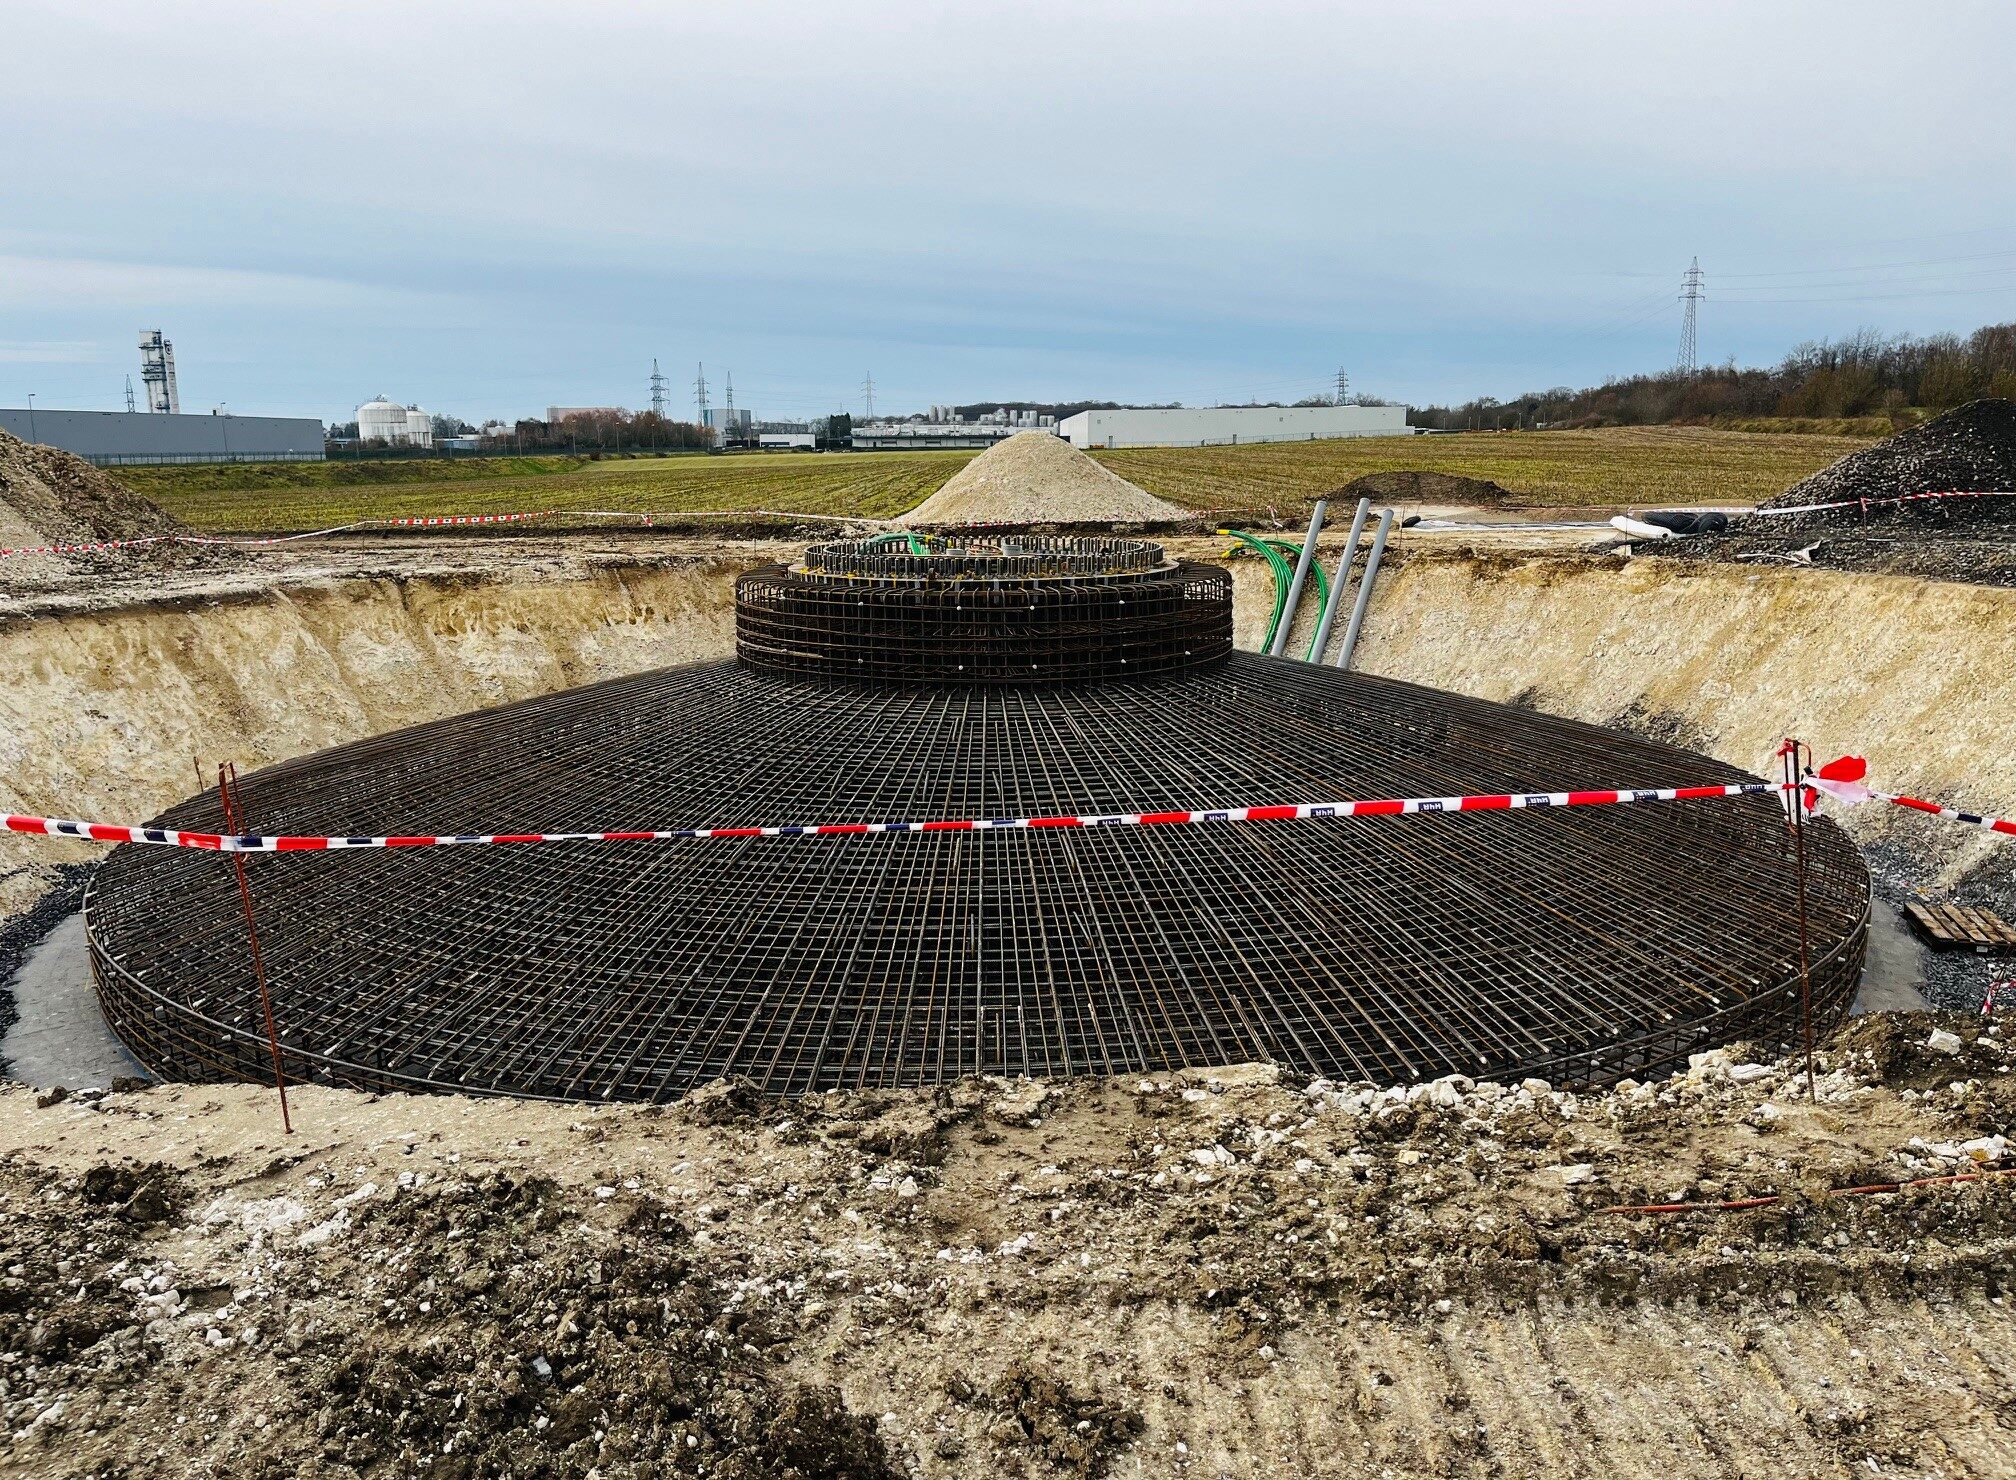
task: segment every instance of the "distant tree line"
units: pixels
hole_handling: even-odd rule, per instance
[[[1563,386],[1502,401],[1487,396],[1461,405],[1414,408],[1409,424],[1430,429],[1503,429],[1699,423],[1752,418],[1836,419],[1887,416],[1900,425],[1922,411],[1936,413],[1984,396],[2016,397],[2016,323],[1981,327],[1965,339],[1950,335],[1887,337],[1865,329],[1842,340],[1802,342],[1774,368],[1737,368],[1733,362],[1689,373],[1676,370],[1613,380],[1583,391]]]
[[[544,451],[638,451],[704,449],[714,446],[715,431],[699,424],[671,419],[649,411],[635,413],[615,409],[577,412],[552,423],[534,419],[519,420],[508,435],[490,438],[499,448]]]

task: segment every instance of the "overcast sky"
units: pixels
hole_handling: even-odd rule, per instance
[[[250,4],[7,0],[0,119],[0,404],[119,408],[139,329],[161,327],[175,343],[184,408],[347,417],[374,393],[477,419],[564,404],[644,404],[654,355],[689,408],[696,362],[764,416],[856,410],[871,371],[881,411],[985,398],[1219,401],[1310,395],[1347,367],[1353,389],[1416,403],[1595,380],[1672,363],[1680,272],[1698,254],[1708,281],[1699,340],[1703,360],[1773,361],[1794,341],[1855,330],[1958,331],[2016,316],[2016,128],[2008,113],[2016,7],[2005,3],[1521,4],[1186,3],[734,0],[711,4]]]

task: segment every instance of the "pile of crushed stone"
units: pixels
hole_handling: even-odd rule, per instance
[[[50,446],[29,443],[0,430],[0,550],[191,534],[190,528],[149,499],[130,490],[80,456]],[[116,558],[126,565],[138,560],[166,567],[184,567],[229,557],[202,547],[165,543],[119,554]],[[102,557],[84,556],[14,556],[0,562],[0,578],[32,570],[37,574]]]
[[[1968,403],[1841,459],[1758,507],[1766,509],[1842,501],[1877,500],[1928,492],[2001,490],[2016,491],[2016,403],[2000,397]],[[1907,527],[2016,523],[2016,499],[1914,502],[1839,509],[1747,521],[1743,527],[1770,531],[1821,530],[1879,522]]]
[[[945,527],[969,524],[1070,525],[1158,524],[1190,520],[1193,512],[1153,496],[1109,470],[1059,437],[1041,431],[1015,434],[976,457],[921,504],[895,522],[914,527]]]
[[[296,1091],[296,1134],[281,1135],[270,1092],[243,1086],[132,1087],[67,1097],[0,1091],[0,1468],[31,1475],[722,1477],[1448,1475],[2002,1474],[2016,1437],[2007,1269],[2016,1243],[2016,1176],[1841,1198],[1826,1189],[2015,1165],[2016,1050],[1998,1021],[1930,1014],[1858,1018],[1820,1055],[1816,1098],[1796,1064],[1718,1048],[1673,1078],[1592,1095],[1453,1077],[1400,1089],[1289,1080],[1267,1066],[1060,1083],[969,1080],[939,1089],[768,1100],[723,1082],[663,1110]],[[1617,1216],[1608,1205],[1761,1196],[1783,1199],[1745,1211]]]
[[[1492,481],[1432,471],[1393,471],[1365,474],[1326,496],[1333,502],[1355,503],[1359,498],[1370,498],[1377,502],[1394,502],[1487,506],[1517,502],[1517,495]]]

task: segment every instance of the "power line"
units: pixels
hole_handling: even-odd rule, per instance
[[[696,364],[695,401],[699,421],[703,426],[706,422],[706,414],[708,409],[707,386],[704,374],[704,363]]]
[[[668,418],[669,401],[667,392],[668,380],[660,373],[658,360],[654,357],[652,363],[652,372],[649,379],[651,408],[654,415],[663,420]]]
[[[872,421],[874,417],[874,383],[871,371],[867,373],[862,387],[864,398],[864,420]]]
[[[1685,304],[1677,366],[1680,371],[1691,375],[1697,371],[1697,320],[1698,304],[1702,297],[1703,276],[1697,256],[1692,259],[1689,268],[1683,276],[1681,299]]]
[[[1336,370],[1336,381],[1335,404],[1342,406],[1346,403],[1349,381],[1345,368],[1341,366]]]

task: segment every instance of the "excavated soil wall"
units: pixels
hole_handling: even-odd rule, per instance
[[[724,656],[733,649],[732,580],[745,560],[726,555],[578,569],[320,581],[231,596],[0,621],[0,808],[31,813],[139,820],[194,789],[197,764],[230,757],[247,769],[408,724],[671,663]],[[1878,785],[2016,813],[2016,717],[2006,676],[2016,669],[2016,592],[1863,574],[1460,552],[1415,552],[1386,567],[1357,657],[1360,669],[1661,735],[1761,772],[1782,734],[1795,730],[1824,753],[1866,752]],[[1948,825],[1870,806],[1847,818],[1857,835],[1918,846],[1930,869],[1951,877],[2007,861],[2007,844]],[[0,916],[19,912],[50,884],[55,865],[97,857],[93,847],[0,837]],[[1264,568],[1243,560],[1235,568],[1239,646],[1257,647],[1272,595]],[[1298,652],[1311,622],[1297,623]]]
[[[147,816],[196,790],[197,767],[230,757],[244,770],[414,723],[669,664],[721,656],[733,649],[732,585],[739,563],[695,560],[549,573],[321,581],[213,601],[187,600],[66,616],[24,617],[0,624],[0,810],[124,821]],[[13,914],[47,886],[54,865],[98,857],[102,848],[0,837],[0,914]]]
[[[1871,574],[1573,556],[1512,558],[1486,553],[1414,554],[1383,571],[1355,665],[1358,669],[1660,736],[1765,775],[1784,735],[1798,734],[1825,760],[1846,752],[1869,757],[1872,785],[1998,815],[2016,814],[2016,591]],[[1911,857],[1927,883],[1947,884],[1990,869],[2004,882],[2016,848],[1986,833],[1873,804],[1844,815],[1844,823],[1860,842],[1890,846]]]

